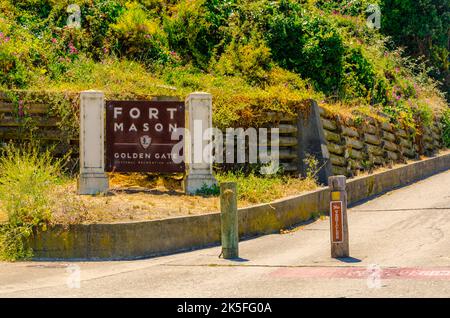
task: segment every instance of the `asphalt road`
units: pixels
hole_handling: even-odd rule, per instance
[[[34,262],[0,263],[0,297],[450,297],[450,170],[411,185],[391,192],[349,209],[350,251],[352,258],[342,260],[330,259],[329,220],[325,219],[300,227],[289,233],[266,236],[240,242],[240,261],[228,261],[218,258],[220,247],[216,247],[168,256],[144,260],[119,262]]]

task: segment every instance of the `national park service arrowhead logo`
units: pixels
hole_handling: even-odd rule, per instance
[[[151,142],[151,137],[147,136],[149,135],[145,135],[140,137],[140,143],[143,148],[146,149],[150,146]]]

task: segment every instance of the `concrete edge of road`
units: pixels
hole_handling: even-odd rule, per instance
[[[220,243],[220,213],[213,213],[201,215],[140,222],[105,224],[79,224],[67,226],[56,225],[44,232],[36,233],[30,243],[34,251],[34,260],[117,260],[136,259],[162,255],[210,246]],[[319,213],[327,213],[329,209],[329,188],[322,188],[314,191],[264,204],[239,209],[239,237],[250,237],[279,232],[279,231],[308,220]],[[433,157],[411,163],[396,168],[349,180],[347,184],[348,202],[353,205],[358,202],[419,180],[440,172],[450,169],[450,152]]]

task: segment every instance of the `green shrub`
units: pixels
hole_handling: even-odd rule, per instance
[[[33,233],[34,229],[45,230],[51,215],[50,210],[51,204],[49,195],[53,185],[57,182],[61,172],[62,160],[54,159],[49,150],[41,152],[38,147],[28,144],[16,147],[9,143],[3,151],[0,161],[0,206],[8,216],[8,223],[0,228],[0,259],[13,260],[32,257],[32,251],[27,245],[27,241]]]
[[[81,6],[81,13],[83,20],[82,28],[87,30],[88,36],[90,43],[87,53],[91,54],[91,56],[98,60],[110,53],[109,42],[108,44],[111,26],[118,21],[116,20],[120,17],[124,10],[124,6],[119,1],[107,0],[99,2],[94,5],[87,5]]]
[[[27,84],[29,77],[26,68],[20,60],[16,57],[12,55],[0,51],[0,85],[10,88],[23,88]]]
[[[218,196],[220,193],[220,188],[218,185],[214,184],[211,186],[209,186],[205,184],[203,184],[201,188],[197,190],[196,189],[195,195],[206,196]]]
[[[272,67],[272,63],[270,50],[263,41],[252,40],[247,44],[232,42],[226,49],[213,69],[221,75],[239,75],[244,77],[248,83],[255,85],[265,84],[268,79],[268,73]]]
[[[349,99],[362,97],[363,98],[374,96],[375,82],[375,72],[372,64],[364,56],[360,47],[355,48],[347,48],[343,61],[343,75],[340,82],[342,99]]]
[[[254,125],[264,111],[299,112],[305,99],[315,98],[328,103],[370,105],[391,115],[393,121],[405,118],[412,124],[415,111],[411,107],[421,102],[428,103],[434,109],[442,109],[443,99],[436,88],[438,83],[430,81],[429,74],[439,73],[439,79],[448,81],[448,50],[442,47],[445,32],[441,32],[446,17],[439,13],[439,19],[428,21],[425,29],[429,31],[436,27],[439,31],[439,39],[432,38],[433,48],[427,58],[440,67],[433,70],[421,66],[416,70],[400,50],[392,50],[389,39],[376,30],[370,30],[365,23],[365,9],[369,3],[381,3],[396,10],[387,14],[393,17],[401,15],[402,20],[411,9],[417,15],[418,8],[406,7],[412,1],[364,0],[327,1],[307,0],[161,0],[128,0],[76,1],[81,10],[81,29],[66,27],[68,5],[74,2],[70,0],[1,0],[0,5],[0,87],[36,90],[77,91],[96,88],[121,98],[140,97],[155,95],[176,95],[182,97],[195,90],[209,91],[214,97],[213,121],[221,127],[228,125]],[[395,30],[396,18],[383,21],[387,31],[401,31],[396,37],[411,30]],[[421,42],[424,36],[419,29],[418,38]],[[421,3],[419,7],[437,7]],[[408,21],[416,28],[420,23]],[[437,17],[433,8],[432,17]]]
[[[328,12],[332,12],[346,15],[357,16],[364,15],[368,6],[371,4],[375,4],[379,1],[375,0],[317,0],[315,5],[319,8],[324,10]]]
[[[143,9],[141,5],[136,2],[127,3],[126,8],[118,18],[116,23],[111,25],[111,31],[112,37],[110,46],[112,51],[117,53],[120,56],[125,56],[145,63],[148,65],[155,63],[165,63],[171,60],[171,56],[167,46],[168,45],[165,33],[162,31],[158,20],[153,18]]]
[[[279,6],[278,10],[270,17],[268,24],[267,39],[274,59],[281,66],[300,74],[305,77],[312,79],[315,83],[318,89],[329,94],[337,91],[342,74],[342,66],[344,50],[345,50],[343,41],[337,29],[323,17],[308,13],[301,5],[292,1],[283,0]]]
[[[385,34],[392,37],[393,42],[397,45],[405,47],[407,53],[412,56],[423,56],[427,57],[427,65],[434,68],[428,73],[442,83],[441,87],[443,91],[450,92],[450,75],[448,55],[449,26],[450,24],[450,2],[447,0],[436,0],[430,1],[420,0],[381,0],[382,19],[381,24],[381,31]],[[446,100],[450,100],[450,95],[448,95]]]
[[[449,108],[444,111],[441,121],[443,126],[443,141],[445,146],[449,148],[450,148],[450,108]]]
[[[164,23],[166,32],[168,36],[170,47],[182,56],[188,61],[192,61],[196,65],[203,69],[207,69],[209,65],[211,57],[215,54],[221,54],[223,50],[223,45],[232,40],[226,36],[226,28],[228,24],[228,20],[236,4],[237,0],[206,0],[204,1],[182,2],[179,7],[177,15],[172,18],[167,18]]]
[[[419,122],[424,126],[429,126],[432,124],[433,118],[433,112],[429,105],[423,102],[419,101],[418,101],[416,105],[416,106],[411,108],[416,117],[418,122]]]

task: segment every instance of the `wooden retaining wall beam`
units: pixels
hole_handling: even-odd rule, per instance
[[[390,151],[386,151],[386,158],[390,160],[397,161],[399,159],[399,155],[395,152]]]
[[[280,148],[279,151],[279,159],[285,161],[293,161],[297,159],[297,153],[296,149],[288,148]],[[259,159],[264,160],[268,160],[271,158],[270,155],[270,149],[266,149],[268,148],[264,146],[258,148],[259,158]],[[265,153],[267,155],[262,155]]]
[[[345,158],[355,159],[360,160],[364,159],[362,158],[364,157],[362,152],[354,149],[348,148],[345,151]]]
[[[280,163],[280,164],[285,172],[294,172],[298,171],[298,167],[297,164],[291,162],[287,163],[285,162]]]
[[[360,161],[351,159],[349,159],[348,162],[348,168],[352,170],[362,170],[364,169]]]
[[[405,156],[409,158],[415,158],[416,156],[416,154],[413,149],[404,147],[400,147],[400,152],[401,152],[403,156]]]
[[[332,165],[332,171],[333,175],[342,175],[347,176],[349,173],[347,169],[347,168],[342,167],[338,166]]]
[[[369,154],[369,161],[376,165],[383,165],[385,162],[384,158],[385,157],[372,154]]]
[[[279,128],[279,133],[282,134],[292,134],[297,133],[298,130],[296,125],[285,124],[281,124],[277,127]]]
[[[278,139],[278,143],[280,147],[288,147],[297,146],[298,142],[297,138],[296,137],[284,136],[280,136]],[[270,146],[271,141],[267,140],[263,141],[259,141],[258,146]]]
[[[25,139],[29,139],[31,136],[29,131],[25,131],[19,132],[17,127],[0,127],[0,139],[10,139],[14,140]],[[33,138],[39,138],[45,140],[49,140],[53,141],[62,139],[62,135],[60,130],[55,128],[56,129],[40,129],[34,132],[33,133]],[[77,136],[72,136],[68,139],[73,140],[77,140]]]
[[[384,153],[383,149],[381,147],[368,144],[367,143],[366,148],[367,152],[370,154],[377,156],[382,156]]]
[[[399,146],[407,148],[411,148],[412,146],[412,142],[409,140],[403,138],[399,138],[398,141]]]
[[[334,133],[328,130],[324,129],[324,135],[326,140],[332,142],[336,143],[340,143],[341,142],[341,138],[339,134]]]
[[[24,125],[24,119],[28,120],[32,120],[33,125],[35,125],[38,127],[53,127],[56,129],[58,128],[57,125],[59,121],[58,119],[53,117],[51,118],[36,117],[34,118],[27,117],[25,118],[5,117],[0,119],[0,127],[19,127]]]
[[[363,130],[364,132],[369,134],[374,135],[377,133],[377,128],[375,126],[366,124],[366,125],[363,126]]]
[[[35,104],[37,103],[27,104],[26,103],[23,105],[23,109],[26,114],[44,114],[48,113],[49,109],[48,105],[44,104]],[[8,102],[0,102],[0,113],[17,113],[17,110],[18,106],[12,103]]]
[[[323,118],[320,120],[322,120],[323,128],[328,130],[331,131],[336,131],[337,129],[337,125],[334,121]]]
[[[356,138],[359,138],[359,134],[357,130],[356,129],[352,127],[342,126],[342,134],[345,136]]]
[[[364,139],[366,143],[374,145],[379,145],[381,144],[381,140],[378,136],[371,134],[365,133],[364,135]]]
[[[269,118],[274,122],[287,122],[292,123],[296,121],[297,120],[296,116],[288,114],[277,112],[267,112],[266,114],[268,118]]]
[[[339,155],[343,155],[345,150],[344,146],[339,145],[332,143],[328,143],[327,146],[329,152],[333,154]]]
[[[332,164],[332,165],[336,166],[340,166],[345,167],[347,164],[346,159],[344,157],[331,154],[330,156],[330,160]]]
[[[354,149],[360,150],[363,149],[364,145],[364,143],[356,139],[351,138],[347,137],[345,137],[345,142],[346,146],[351,148]]]
[[[287,148],[288,149],[280,149],[279,152],[279,157],[282,161],[283,160],[297,159],[297,152],[295,149],[291,149]]]
[[[382,148],[387,150],[392,151],[394,152],[398,150],[398,149],[397,145],[389,141],[385,140],[383,140],[382,143]]]
[[[393,132],[394,128],[390,123],[386,122],[382,121],[384,122],[381,122],[380,127],[383,128],[381,129],[389,132]]]
[[[391,142],[395,142],[396,140],[396,136],[392,133],[385,131],[383,131],[382,134],[382,138],[386,140]]]

